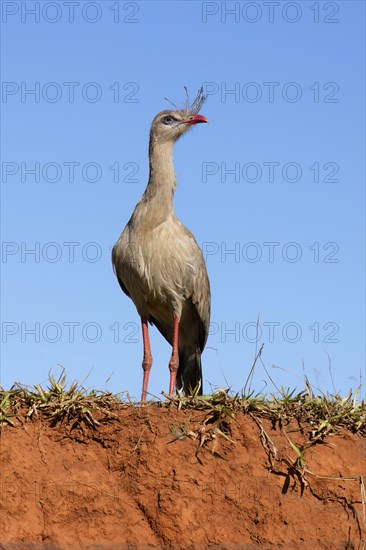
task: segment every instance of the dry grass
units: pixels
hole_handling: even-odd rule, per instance
[[[116,396],[110,393],[95,390],[89,391],[82,387],[76,382],[72,383],[68,389],[66,386],[66,376],[63,372],[57,380],[50,375],[47,389],[37,384],[32,388],[17,383],[8,391],[0,390],[0,424],[2,428],[6,425],[14,425],[15,417],[20,421],[42,417],[50,421],[52,427],[59,422],[69,424],[72,428],[84,425],[90,428],[97,428],[101,423],[117,417],[115,410],[122,405],[122,401]]]
[[[76,382],[67,387],[66,376],[63,371],[57,379],[50,375],[47,388],[37,385],[32,388],[17,383],[9,390],[0,390],[0,423],[2,427],[14,425],[15,418],[22,421],[39,417],[47,418],[51,424],[66,423],[73,427],[84,425],[90,428],[97,428],[100,423],[117,418],[116,412],[122,407],[133,406],[171,407],[180,410],[198,410],[206,413],[204,424],[212,424],[224,433],[225,424],[238,412],[249,414],[256,419],[267,418],[274,424],[285,425],[294,419],[312,427],[311,440],[316,441],[341,428],[366,436],[366,409],[364,400],[357,400],[359,389],[354,393],[350,392],[346,397],[328,394],[315,395],[307,381],[305,389],[299,393],[283,389],[269,396],[254,394],[247,395],[231,394],[229,390],[221,389],[209,395],[200,396],[194,393],[188,397],[181,396],[173,397],[163,394],[164,399],[152,401],[145,404],[124,399],[119,395],[97,390],[87,390]]]

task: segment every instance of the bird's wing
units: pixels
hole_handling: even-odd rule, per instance
[[[129,297],[130,297],[130,295],[125,286],[117,271],[117,253],[116,249],[117,245],[115,245],[112,250],[112,262],[114,271],[120,286],[124,293]]]
[[[210,320],[210,311],[211,301],[210,286],[207,271],[202,252],[200,250],[200,258],[198,262],[196,262],[195,269],[196,273],[192,282],[192,288],[191,301],[196,310],[200,321],[199,334],[199,342],[201,351],[203,351],[207,340]]]
[[[189,278],[186,285],[187,291],[186,298],[190,299],[198,317],[199,321],[199,344],[202,351],[206,343],[208,334],[210,319],[211,300],[210,285],[205,262],[202,252],[192,233],[184,227],[186,235],[191,240],[192,260],[192,267]]]

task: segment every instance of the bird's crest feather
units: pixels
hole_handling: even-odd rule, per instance
[[[198,114],[207,99],[207,95],[204,94],[203,86],[199,89],[193,102],[191,103],[186,85],[184,88],[186,93],[186,99],[184,104],[182,108],[178,108],[176,104],[174,104],[170,99],[164,98],[167,101],[178,111],[180,111],[184,117],[192,116],[193,115]]]

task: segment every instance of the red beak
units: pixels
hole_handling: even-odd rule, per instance
[[[188,124],[204,123],[208,123],[208,122],[207,118],[199,114],[198,114],[191,116],[189,119],[182,121],[183,123]]]

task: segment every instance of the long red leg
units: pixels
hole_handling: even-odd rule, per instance
[[[179,324],[179,318],[174,316],[173,325],[173,346],[171,358],[169,364],[170,376],[169,395],[173,395],[175,390],[176,382],[176,378],[177,372],[179,365],[178,342]]]
[[[144,372],[143,379],[142,395],[141,400],[146,402],[146,397],[147,393],[149,376],[152,364],[152,356],[151,352],[149,336],[148,327],[148,323],[147,318],[141,318],[142,331],[143,339],[143,345],[144,353],[143,357],[142,366]]]

